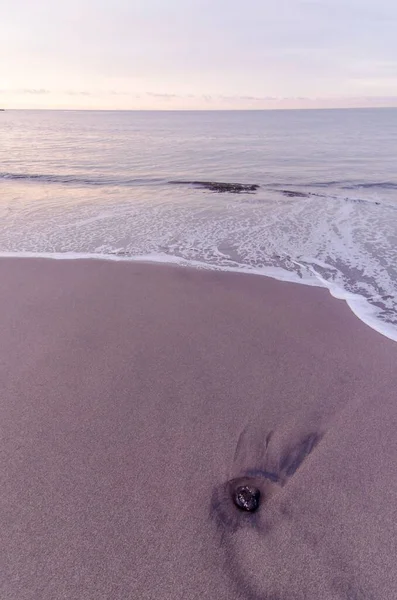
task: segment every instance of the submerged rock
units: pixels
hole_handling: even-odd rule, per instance
[[[260,186],[257,184],[228,183],[221,182],[201,181],[170,181],[169,184],[180,185],[192,185],[206,189],[214,192],[221,193],[251,193],[255,192]]]
[[[249,512],[255,512],[259,507],[260,497],[260,493],[259,489],[253,486],[249,485],[244,485],[236,488],[233,493],[233,501],[236,506],[241,510]]]
[[[281,190],[281,193],[286,196],[289,197],[295,197],[304,198],[308,197],[308,194],[306,193],[301,192],[292,190]]]

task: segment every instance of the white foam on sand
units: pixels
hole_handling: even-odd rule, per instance
[[[378,312],[374,306],[368,302],[368,300],[362,296],[347,291],[335,284],[326,280],[313,271],[321,284],[328,289],[332,296],[338,299],[343,300],[347,303],[352,312],[362,321],[367,325],[382,335],[394,341],[397,341],[397,327],[391,323],[387,323],[378,316]]]
[[[369,303],[367,299],[360,295],[351,293],[334,283],[326,280],[315,269],[309,265],[293,261],[302,268],[301,273],[306,271],[306,276],[300,276],[295,272],[284,269],[280,267],[221,266],[161,253],[154,254],[125,256],[121,254],[109,254],[74,252],[0,252],[0,258],[38,258],[56,260],[101,260],[123,262],[133,262],[170,264],[214,271],[223,271],[265,276],[281,281],[316,287],[326,288],[334,298],[345,301],[353,313],[357,317],[368,326],[387,338],[397,342],[397,327],[380,319],[376,307]]]

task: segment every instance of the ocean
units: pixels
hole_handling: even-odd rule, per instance
[[[0,256],[50,256],[56,258],[102,257],[114,260],[148,260],[254,273],[300,283],[327,287],[334,296],[344,299],[359,318],[384,335],[397,341],[397,109],[189,112],[79,111],[7,111],[0,114]],[[256,190],[230,188],[223,191],[199,182],[256,184]]]

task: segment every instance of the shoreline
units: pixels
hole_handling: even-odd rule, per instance
[[[344,301],[354,316],[370,328],[389,340],[397,342],[397,327],[374,316],[374,309],[370,304],[367,299],[362,296],[348,292],[336,285],[327,281],[311,269],[308,270],[313,274],[313,279],[300,279],[296,274],[279,267],[244,267],[220,266],[194,260],[189,260],[172,255],[164,255],[160,254],[127,256],[116,254],[83,253],[75,252],[50,252],[46,253],[26,252],[0,252],[0,260],[7,259],[42,259],[46,260],[87,261],[122,262],[122,263],[163,265],[198,270],[260,276],[281,282],[294,283],[301,286],[324,289],[335,299]]]

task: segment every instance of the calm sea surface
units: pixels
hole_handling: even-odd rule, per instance
[[[370,109],[366,110],[211,112],[138,112],[0,111],[0,254],[44,254],[102,255],[123,259],[141,257],[261,273],[313,285],[326,285],[333,294],[345,298],[355,313],[367,323],[397,341],[397,109]],[[175,181],[249,182],[260,186],[256,193],[216,193],[192,184],[170,184]]]

